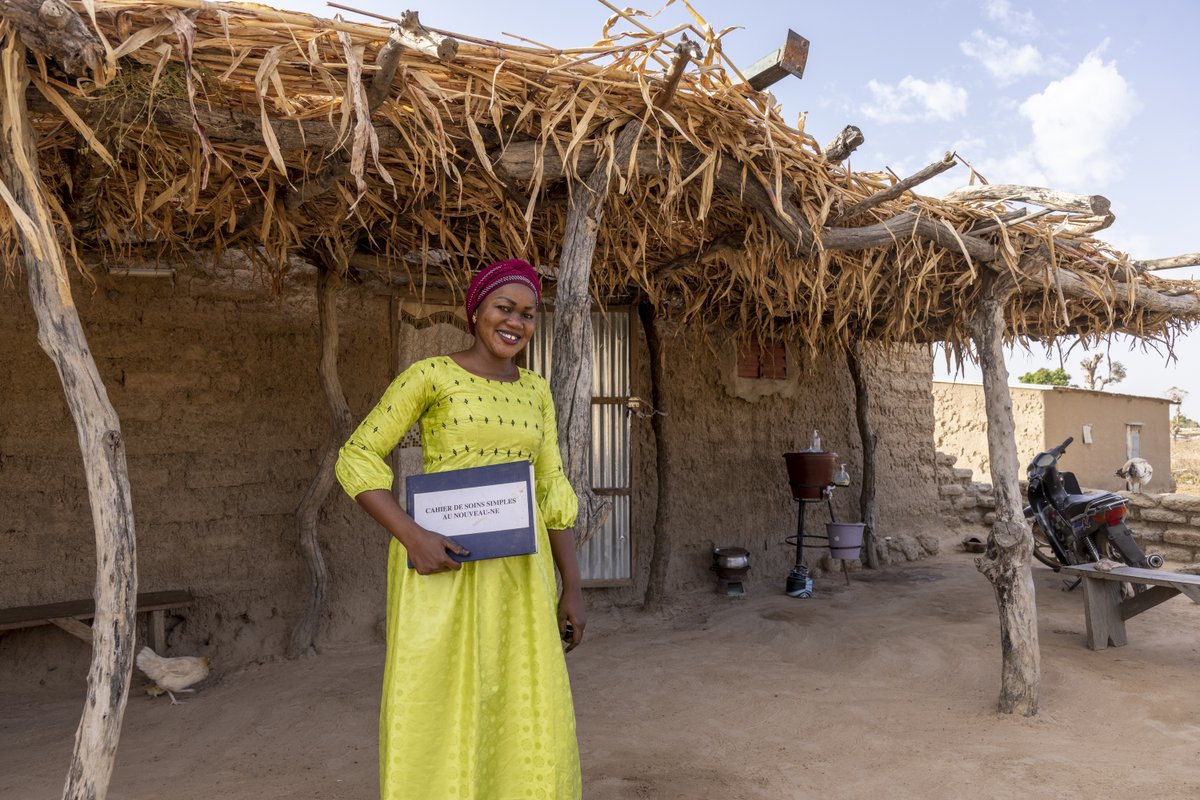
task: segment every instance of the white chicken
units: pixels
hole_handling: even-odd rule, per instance
[[[180,704],[174,696],[173,692],[193,692],[189,687],[205,679],[209,673],[210,660],[208,656],[198,657],[165,657],[158,655],[148,646],[141,649],[136,658],[137,667],[155,682],[156,686],[168,694],[172,705]]]

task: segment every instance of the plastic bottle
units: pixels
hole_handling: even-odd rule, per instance
[[[846,469],[846,464],[840,464],[840,471],[832,478],[834,486],[845,487],[850,486],[850,477]]]

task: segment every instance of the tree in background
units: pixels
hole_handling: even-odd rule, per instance
[[[1097,375],[1101,362],[1106,360],[1105,354],[1097,353],[1092,356],[1084,359],[1080,365],[1084,371],[1083,388],[1095,390],[1102,390],[1107,386],[1118,383],[1124,379],[1127,375],[1126,369],[1121,362],[1115,362],[1110,359],[1107,360],[1108,372],[1107,377]]]
[[[1070,374],[1066,373],[1064,369],[1060,367],[1052,370],[1044,367],[1031,372],[1025,373],[1017,378],[1021,383],[1060,386],[1068,386],[1071,378]]]
[[[1191,428],[1200,427],[1197,422],[1187,417],[1182,414],[1181,405],[1183,401],[1189,393],[1179,387],[1172,387],[1163,394],[1171,403],[1175,405],[1175,412],[1171,419],[1171,423],[1172,429],[1183,428]]]

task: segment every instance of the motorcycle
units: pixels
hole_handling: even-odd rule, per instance
[[[1083,493],[1073,473],[1058,471],[1058,462],[1074,439],[1069,437],[1059,445],[1035,456],[1027,467],[1029,505],[1025,509],[1025,517],[1031,520],[1034,534],[1034,558],[1057,572],[1061,566],[1109,559],[1131,566],[1157,569],[1163,565],[1162,555],[1143,553],[1124,522],[1129,506],[1128,499],[1111,492]]]

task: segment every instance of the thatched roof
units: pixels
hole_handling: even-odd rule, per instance
[[[698,24],[655,35],[621,18],[595,46],[565,50],[488,42],[457,34],[458,52],[445,60],[409,47],[398,50],[398,68],[389,85],[370,86],[391,28],[275,11],[262,6],[180,0],[108,0],[94,3],[94,23],[103,40],[105,65],[80,85],[41,65],[30,93],[44,178],[81,264],[132,256],[167,259],[183,251],[238,247],[258,256],[269,270],[284,270],[296,254],[323,260],[346,272],[389,270],[416,286],[440,281],[458,288],[482,261],[520,255],[552,272],[559,257],[569,185],[587,176],[626,121],[646,123],[635,158],[615,166],[621,174],[606,204],[593,269],[593,290],[601,298],[645,297],[673,317],[750,333],[783,332],[815,348],[867,338],[884,342],[944,340],[961,344],[983,270],[1010,274],[1019,286],[1008,315],[1016,336],[1046,341],[1063,334],[1095,335],[1116,331],[1167,339],[1200,316],[1190,283],[1162,281],[1089,233],[1108,209],[1102,198],[1084,198],[1078,210],[1035,214],[992,200],[940,200],[908,193],[865,209],[852,208],[897,181],[886,172],[852,172],[827,160],[813,138],[785,124],[769,95],[751,89],[721,55],[719,36]],[[669,105],[653,106],[683,33],[699,38],[704,56],[687,70]],[[14,221],[0,210],[6,264],[15,265]]]

